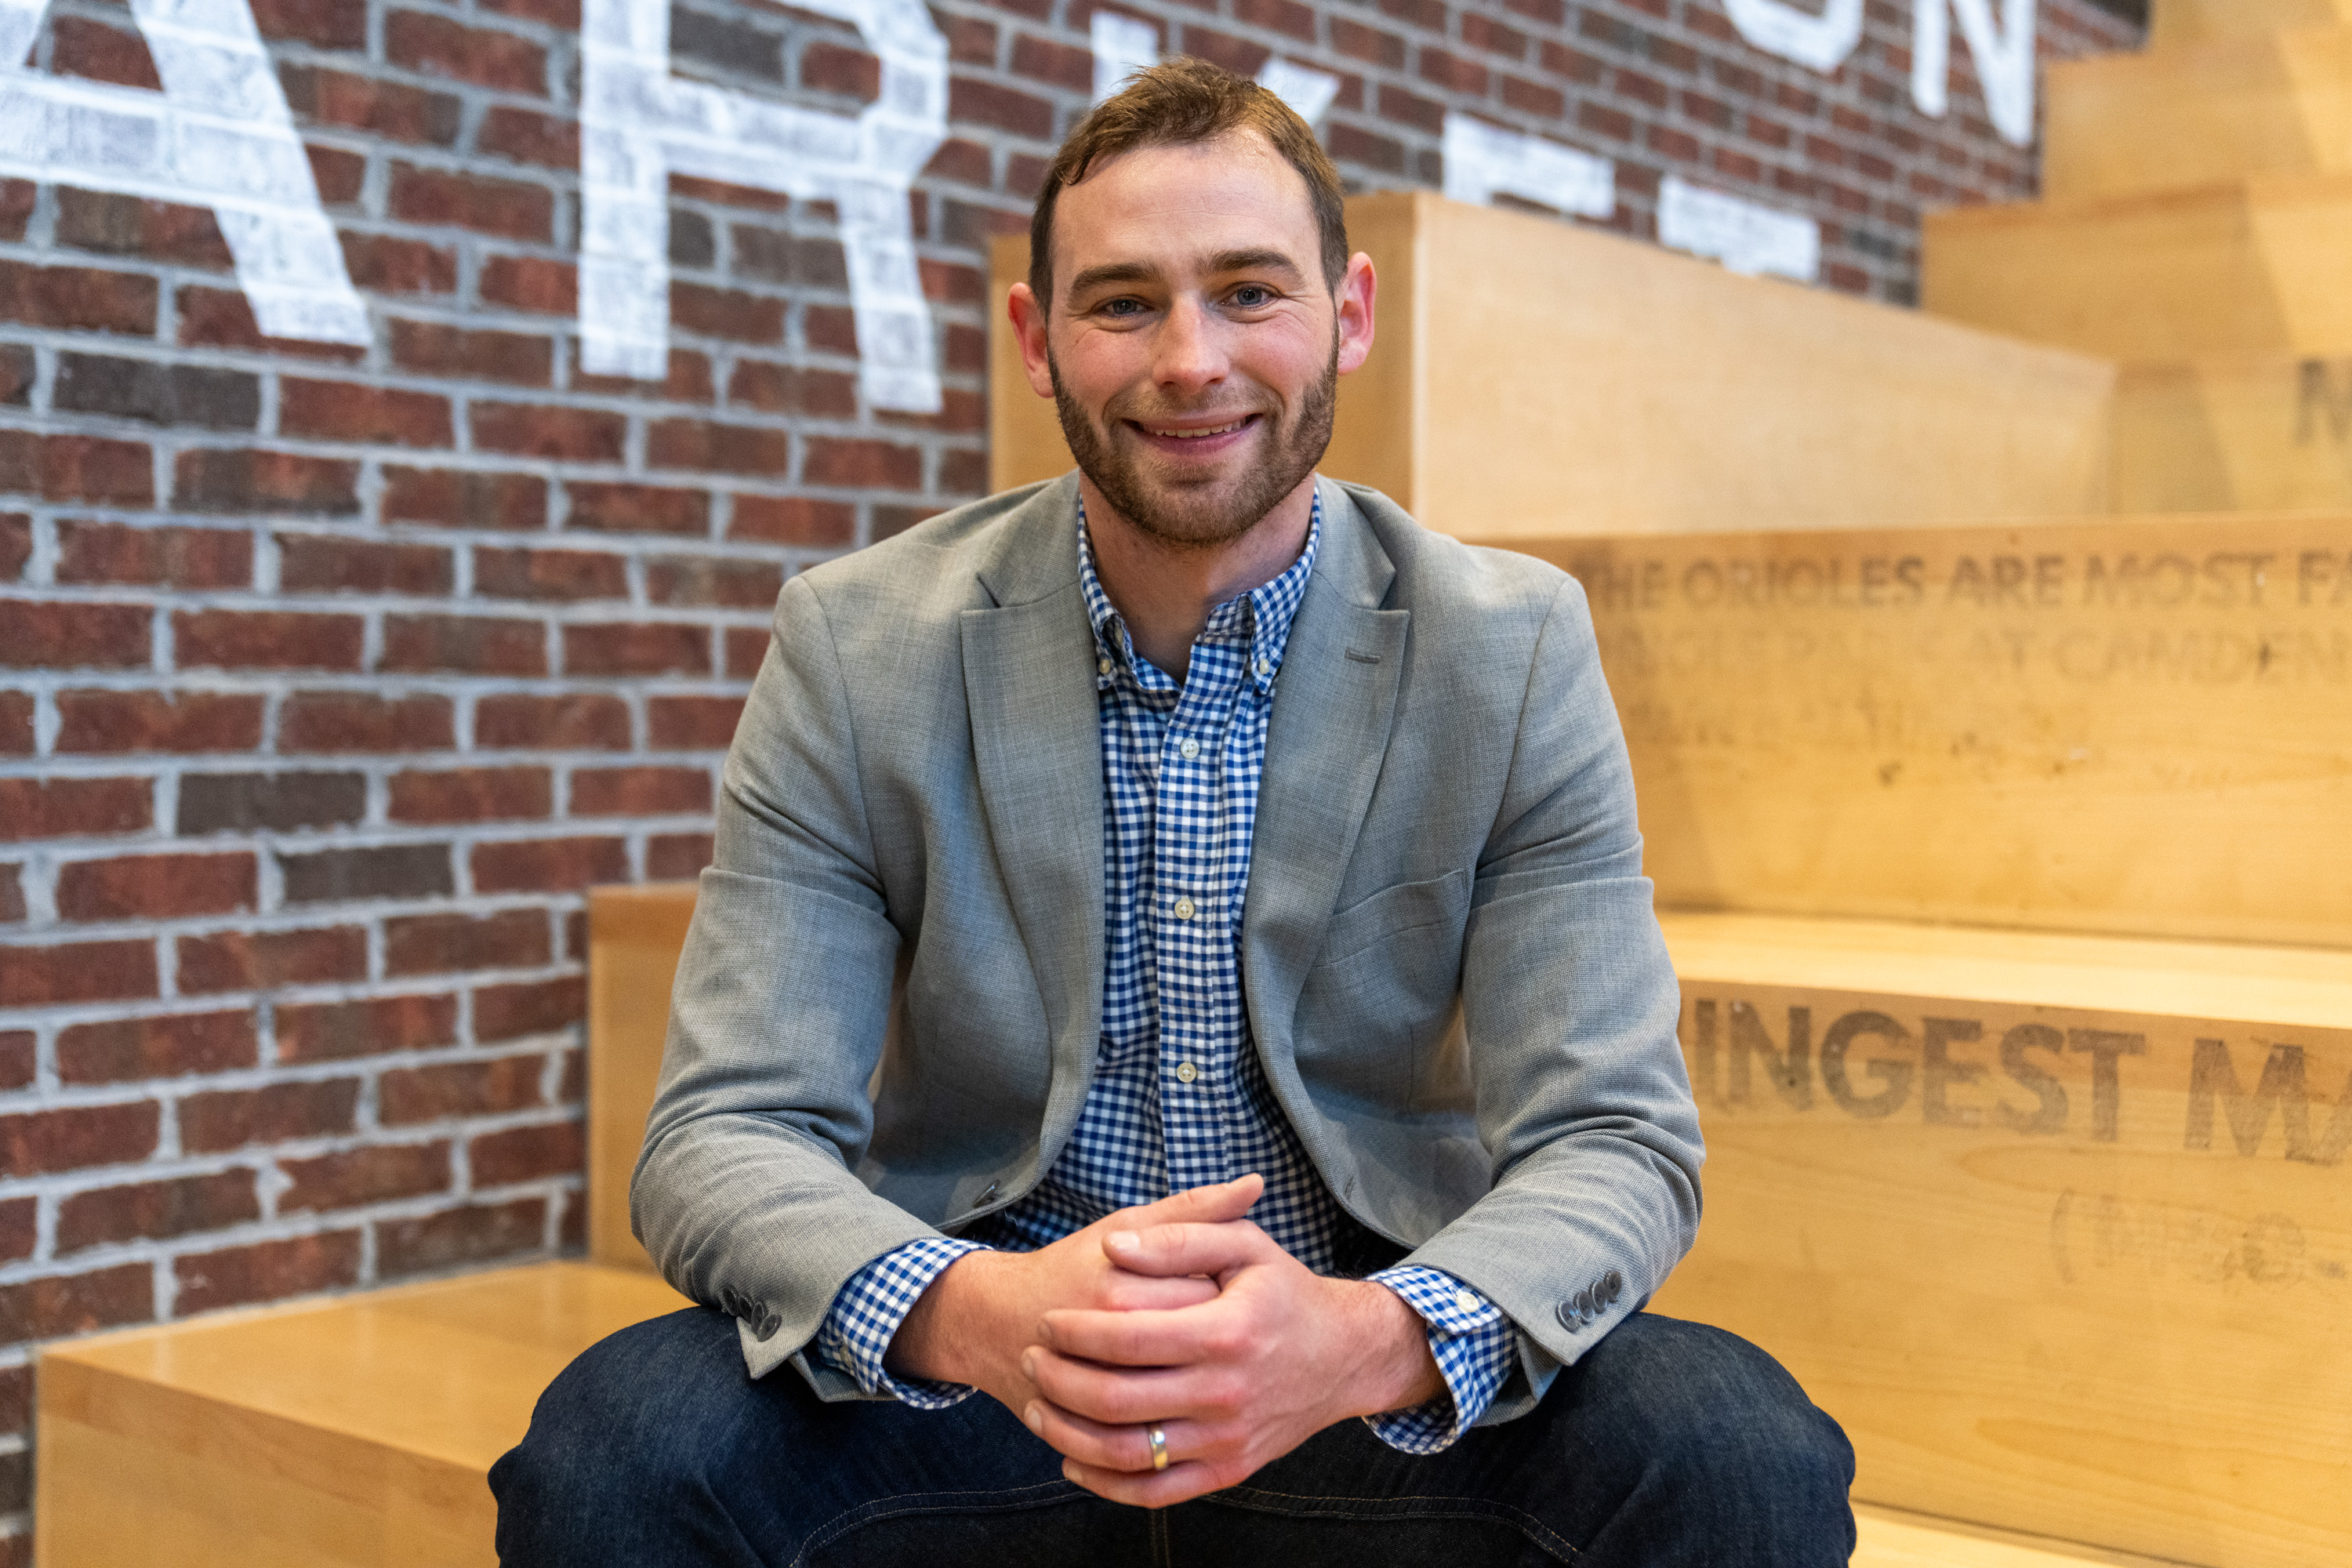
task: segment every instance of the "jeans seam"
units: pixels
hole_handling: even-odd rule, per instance
[[[1409,1518],[1494,1519],[1517,1529],[1540,1549],[1571,1564],[1582,1561],[1581,1552],[1535,1517],[1511,1505],[1454,1496],[1412,1494],[1375,1499],[1342,1499],[1274,1492],[1244,1486],[1227,1489],[1201,1500],[1256,1511],[1294,1514],[1302,1511],[1292,1505],[1309,1504],[1309,1511],[1321,1515],[1367,1521],[1400,1517],[1400,1511],[1382,1507],[1359,1508],[1361,1504],[1437,1503],[1441,1508],[1410,1513]]]
[[[787,1568],[805,1568],[812,1554],[860,1528],[893,1519],[928,1513],[986,1513],[1019,1511],[1083,1496],[1081,1489],[1067,1482],[1055,1482],[1008,1491],[911,1493],[870,1500],[824,1521],[803,1539]]]

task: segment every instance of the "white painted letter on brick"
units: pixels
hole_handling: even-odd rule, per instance
[[[872,407],[929,414],[942,405],[930,318],[914,251],[908,191],[945,135],[947,80],[945,43],[919,0],[798,0],[798,6],[856,25],[880,62],[880,89],[876,100],[856,117],[808,110],[675,77],[669,72],[669,0],[588,0],[583,21],[583,212],[580,304],[583,367],[592,373],[658,379],[667,374],[669,321],[667,184],[672,173],[835,204],[849,276],[864,395]]]
[[[22,66],[37,35],[47,0],[0,0],[0,174],[211,208],[235,260],[237,277],[262,333],[278,338],[365,344],[371,336],[365,307],[349,281],[336,232],[321,209],[310,166],[246,0],[132,0],[132,13],[163,84],[162,92],[38,73]]]
[[[1864,24],[1864,0],[1827,0],[1817,12],[1790,4],[1789,0],[1725,0],[1728,15],[1742,37],[1755,47],[1824,73],[1835,72],[1859,44]]]
[[[1984,89],[1990,119],[2004,140],[2021,148],[2032,143],[2035,125],[2036,0],[2001,0],[2002,20],[1996,24],[1990,0],[1915,0],[1912,89],[1916,106],[1926,114],[1938,118],[1947,112],[1951,13],[1956,11]]]
[[[1614,170],[1610,161],[1538,137],[1498,128],[1467,115],[1449,110],[1443,128],[1444,193],[1449,199],[1489,205],[1496,195],[1508,195],[1555,208],[1562,213],[1598,218],[1609,217],[1615,209]]]
[[[1092,101],[1097,104],[1114,94],[1129,77],[1159,63],[1159,35],[1155,26],[1132,17],[1105,10],[1095,11],[1089,23],[1093,69]]]
[[[1341,84],[1338,77],[1276,57],[1267,60],[1255,78],[1258,85],[1276,94],[1310,127],[1318,126],[1334,100]]]
[[[1663,181],[1657,224],[1662,245],[1719,260],[1730,271],[1748,276],[1774,275],[1809,283],[1818,279],[1822,237],[1817,221],[1703,188],[1668,174]]]

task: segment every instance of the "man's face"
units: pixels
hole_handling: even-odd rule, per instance
[[[1043,316],[1014,302],[1033,384],[1055,396],[1064,431],[1080,468],[1110,504],[1144,532],[1177,547],[1208,548],[1243,535],[1310,474],[1330,440],[1337,375],[1362,363],[1371,340],[1372,281],[1369,259],[1356,257],[1337,298],[1323,281],[1319,237],[1305,181],[1255,132],[1192,146],[1138,150],[1099,164],[1058,197],[1054,238],[1055,296]]]

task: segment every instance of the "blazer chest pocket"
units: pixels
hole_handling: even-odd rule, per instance
[[[1434,879],[1390,886],[1339,912],[1332,919],[1314,967],[1318,971],[1346,963],[1407,933],[1419,932],[1437,945],[1449,947],[1456,962],[1470,895],[1470,875],[1466,869],[1458,869]]]
[[[1306,976],[1294,1032],[1294,1056],[1311,1090],[1347,1097],[1390,1111],[1446,1098],[1444,1086],[1427,1081],[1452,1019],[1472,883],[1467,869],[1435,879],[1391,886],[1339,913],[1328,927],[1321,956]]]

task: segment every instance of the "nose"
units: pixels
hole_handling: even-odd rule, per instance
[[[1222,342],[1221,322],[1195,298],[1181,295],[1174,300],[1156,335],[1154,346],[1154,381],[1164,391],[1187,401],[1225,379],[1230,359]]]

